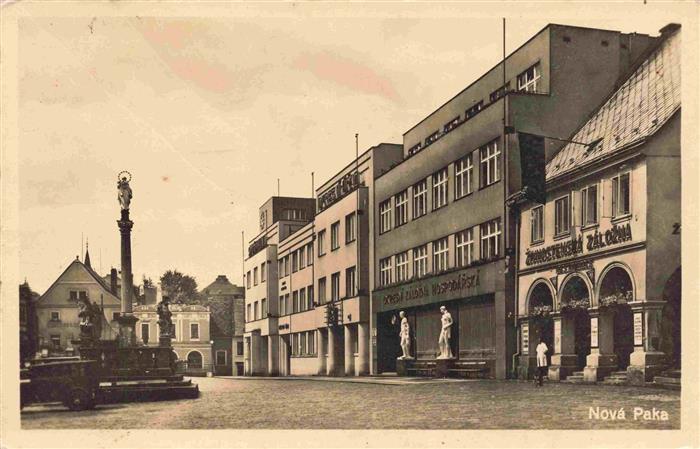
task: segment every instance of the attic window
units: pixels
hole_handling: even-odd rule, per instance
[[[603,138],[597,138],[587,145],[586,150],[587,152],[591,152],[595,150],[600,145],[603,140]]]
[[[567,43],[571,42],[571,38],[568,36],[563,36],[563,40],[566,44]]]
[[[626,44],[622,43],[621,42],[620,46],[622,49],[626,49],[628,48]]]
[[[601,40],[601,45],[604,47],[608,47],[609,43],[607,40],[603,40],[602,42]]]

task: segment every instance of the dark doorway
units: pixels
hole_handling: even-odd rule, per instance
[[[574,347],[577,358],[577,368],[581,371],[586,365],[586,357],[590,354],[591,344],[591,326],[589,313],[584,310],[579,310],[574,313]]]
[[[614,267],[607,271],[601,282],[599,294],[599,304],[602,306],[611,305],[612,313],[614,313],[613,326],[613,350],[617,356],[619,369],[624,370],[629,366],[630,356],[634,349],[633,332],[633,315],[631,309],[627,303],[633,301],[633,285],[630,276],[626,270],[621,267]]]
[[[562,295],[562,302],[561,311],[572,318],[572,322],[574,330],[574,351],[577,357],[577,369],[582,370],[586,365],[586,358],[590,351],[591,327],[588,309],[590,306],[590,294],[587,285],[581,276],[578,275],[571,278],[563,288]]]
[[[614,350],[618,359],[618,369],[624,370],[630,365],[630,354],[634,351],[633,330],[633,314],[629,305],[618,305],[614,313]]]
[[[662,310],[661,333],[660,349],[668,356],[668,361],[672,368],[680,369],[681,363],[681,289],[682,285],[681,274],[681,269],[679,266],[667,281],[662,294],[663,298],[666,302]]]
[[[399,333],[400,329],[400,322],[397,311],[391,311],[378,314],[377,317],[377,367],[379,373],[386,372],[396,372],[396,360],[402,353],[400,345]]]
[[[550,358],[554,351],[554,326],[551,314],[553,310],[553,299],[551,291],[545,283],[540,283],[533,288],[530,296],[528,313],[530,317],[532,342],[536,345],[539,343],[540,338],[544,341],[549,350],[547,354],[549,364]]]

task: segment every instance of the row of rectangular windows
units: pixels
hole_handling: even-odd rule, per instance
[[[381,287],[422,277],[430,273],[436,274],[449,269],[468,266],[480,260],[489,260],[499,257],[501,253],[500,237],[501,233],[501,222],[499,218],[463,230],[403,252],[379,260],[379,286]],[[476,253],[476,245],[479,241],[479,254]],[[449,257],[452,250],[454,258]],[[430,251],[432,258],[427,257]],[[429,260],[433,261],[429,268]]]
[[[449,175],[447,166],[432,175],[387,199],[379,204],[379,230],[380,234],[407,223],[409,215],[408,211],[409,189],[412,200],[412,220],[427,214],[428,208],[428,180],[431,179],[432,205],[432,210],[436,210],[448,204]],[[472,193],[473,189],[473,160],[475,151],[479,151],[480,188],[484,188],[494,184],[501,179],[500,149],[497,140],[494,140],[452,163],[454,170],[454,200],[460,199]]]
[[[251,304],[247,304],[246,309],[246,321],[248,322],[266,318],[268,314],[268,307],[266,298],[259,301],[255,301]]]
[[[251,271],[249,270],[246,275],[246,288],[249,289],[251,288],[251,280],[253,285],[257,286],[259,282],[258,272],[258,268],[257,266],[253,268],[252,277],[251,276]],[[266,278],[267,274],[266,271],[266,262],[263,262],[260,266],[260,282],[266,282]]]
[[[314,307],[314,288],[311,284],[310,286],[293,291],[290,298],[290,294],[280,295],[280,305],[279,303],[280,310],[279,315],[281,316],[313,309]]]
[[[304,356],[313,356],[317,355],[316,350],[316,330],[310,330],[312,331],[301,332],[290,334],[291,356],[295,357]]]
[[[287,255],[278,259],[278,277],[281,278],[288,276],[289,274],[313,265],[313,243],[309,243],[291,252]],[[290,267],[290,260],[291,262],[291,270]]]
[[[357,232],[356,216],[355,211],[345,216],[345,245],[355,241]],[[330,241],[331,251],[337,250],[340,246],[340,221],[333,222],[330,228],[331,236]],[[326,230],[324,228],[318,232],[317,236],[318,256],[322,256],[326,254]]]
[[[554,218],[554,237],[564,236],[571,232],[572,223],[576,218],[582,227],[594,225],[599,222],[599,189],[597,184],[591,184],[580,190],[555,199],[554,204],[555,211]],[[631,200],[630,173],[626,172],[610,179],[610,218],[618,218],[631,214]],[[530,229],[530,237],[531,243],[537,243],[544,240],[544,205],[534,206],[530,211],[531,224]],[[575,216],[572,200],[576,194],[578,197],[580,208],[579,214]]]
[[[438,130],[426,137],[423,142],[419,142],[409,149],[408,155],[411,156],[419,152],[468,120],[475,116],[484,109],[484,100],[479,100],[465,110],[463,120],[459,114],[443,126],[442,131]],[[521,73],[517,76],[517,90],[521,92],[535,93],[539,91],[541,75],[540,63],[538,62]],[[509,82],[490,93],[489,100],[491,104],[495,102],[503,96],[510,90],[510,82]]]

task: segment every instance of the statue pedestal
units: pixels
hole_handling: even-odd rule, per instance
[[[396,368],[398,376],[409,376],[408,370],[413,367],[415,360],[411,358],[409,359],[398,358],[396,361]]]
[[[172,338],[171,336],[159,336],[159,346],[164,347],[170,347],[172,346],[171,342]]]
[[[448,377],[449,370],[453,368],[455,363],[454,357],[449,359],[436,359],[435,377],[444,378]]]
[[[119,347],[123,348],[132,347],[136,345],[135,325],[138,320],[139,319],[129,313],[127,314],[121,314],[117,319],[119,326],[119,334],[118,339],[119,343]]]

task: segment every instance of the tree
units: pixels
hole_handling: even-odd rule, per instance
[[[163,295],[170,298],[171,303],[184,304],[194,304],[198,302],[199,296],[196,280],[192,276],[186,275],[176,270],[167,270],[160,278]]]
[[[154,286],[153,280],[149,277],[146,277],[145,273],[143,276],[142,283],[143,287],[146,288],[153,288]]]

